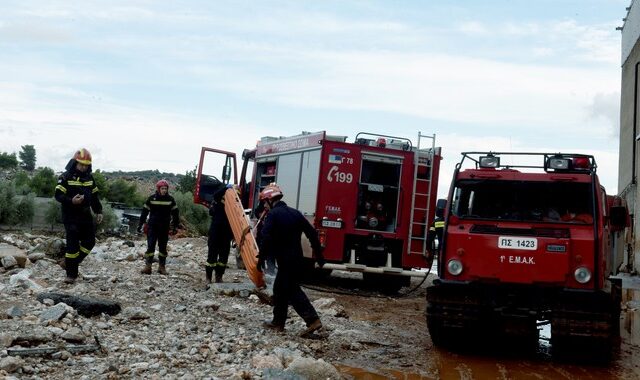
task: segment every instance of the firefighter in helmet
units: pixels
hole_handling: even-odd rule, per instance
[[[59,176],[55,192],[55,199],[61,203],[62,215],[66,237],[66,248],[65,259],[59,263],[66,271],[66,277],[65,282],[71,284],[75,282],[78,276],[78,268],[80,264],[95,245],[95,227],[91,210],[95,215],[95,222],[98,224],[102,222],[102,207],[98,195],[99,190],[92,175],[92,156],[87,149],[82,148],[75,152],[65,168],[65,172]]]
[[[207,286],[212,283],[213,272],[215,271],[215,282],[219,283],[223,282],[223,276],[227,266],[229,252],[233,235],[225,210],[225,201],[224,196],[228,188],[234,188],[232,184],[228,184],[219,188],[214,194],[209,210],[209,214],[212,218],[209,230],[208,239],[208,255],[205,270]]]
[[[159,252],[158,256],[159,262],[158,273],[163,274],[167,274],[166,270],[167,246],[170,228],[175,235],[179,224],[179,213],[177,205],[173,197],[168,193],[169,187],[169,182],[163,179],[156,182],[156,191],[148,197],[144,204],[137,231],[141,234],[145,221],[147,224],[147,250],[145,254],[145,265],[141,272],[143,274],[151,274],[154,259],[156,243],[157,243]],[[147,223],[147,216],[150,217]]]
[[[278,267],[278,271],[273,284],[273,299],[274,305],[272,321],[265,321],[263,327],[278,331],[283,331],[287,317],[288,305],[292,305],[294,309],[306,322],[307,328],[300,336],[305,336],[321,328],[322,324],[315,309],[300,286],[302,269],[304,264],[304,259],[301,244],[301,234],[305,233],[310,242],[319,267],[324,266],[324,259],[322,255],[322,247],[315,229],[299,211],[290,207],[282,200],[283,194],[280,188],[275,184],[270,184],[261,192],[261,196],[270,208],[262,229],[258,269],[262,270],[267,256],[275,257]]]

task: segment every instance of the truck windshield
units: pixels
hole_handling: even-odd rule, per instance
[[[479,219],[524,221],[593,224],[593,197],[590,183],[504,181],[488,180],[461,180],[456,185],[452,207],[453,215],[466,219]]]

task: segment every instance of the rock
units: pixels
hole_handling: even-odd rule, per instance
[[[6,333],[2,332],[4,333],[0,333],[0,349],[2,348],[6,348],[11,347],[12,344],[14,339],[10,334]]]
[[[76,327],[73,327],[63,333],[60,337],[65,340],[70,342],[77,343],[81,343],[85,341],[85,336],[82,332],[82,330]]]
[[[282,363],[278,357],[274,355],[255,355],[251,360],[252,367],[257,368],[268,368],[285,369]]]
[[[28,255],[28,259],[32,262],[34,262],[34,263],[45,258],[46,257],[45,253],[41,252],[35,252]]]
[[[123,311],[122,316],[130,320],[137,320],[146,319],[150,318],[150,316],[145,310],[140,307],[126,307]]]
[[[56,305],[51,307],[50,307],[42,312],[40,315],[40,322],[47,323],[45,322],[56,321],[62,319],[67,312],[67,305],[64,303],[60,303]]]
[[[13,306],[6,310],[6,315],[10,318],[18,318],[22,317],[25,313],[24,312],[20,307],[16,306]]]
[[[62,293],[41,293],[36,297],[40,302],[44,302],[45,299],[51,299],[55,302],[58,303],[62,302],[74,308],[81,316],[90,317],[100,315],[103,313],[109,315],[117,315],[121,310],[120,304],[114,301],[90,297],[75,296]]]
[[[47,255],[56,258],[63,257],[65,251],[66,245],[63,239],[51,239],[42,244],[42,248]]]
[[[29,278],[32,272],[28,269],[24,269],[18,273],[14,274],[10,277],[9,282],[12,285],[20,285],[26,288],[31,289],[35,291],[40,291],[43,289],[41,285],[38,284]]]
[[[335,367],[321,359],[317,360],[309,358],[298,357],[287,367],[285,372],[290,372],[300,376],[305,379],[312,380],[321,380],[330,379],[341,380],[341,376]]]
[[[343,306],[336,302],[335,298],[321,298],[312,302],[313,306],[319,312],[337,317],[347,318],[348,316]]]
[[[40,344],[49,342],[52,338],[52,334],[48,330],[38,326],[34,327],[29,327],[27,331],[18,331],[16,336],[13,340],[13,345],[29,346],[36,346]]]
[[[5,268],[9,268],[13,266],[17,266],[24,267],[27,257],[25,251],[12,245],[0,243],[0,262]],[[5,265],[5,259],[7,259],[7,263],[14,263],[10,266]],[[8,259],[10,257],[15,260]]]
[[[129,247],[135,247],[135,243],[133,241],[127,240],[123,242],[123,245],[125,245]]]
[[[220,307],[220,306],[217,302],[210,300],[206,300],[199,302],[196,306],[196,308],[208,309],[212,309],[214,311],[218,310]]]
[[[0,265],[1,265],[6,269],[10,269],[14,267],[18,266],[18,261],[12,256],[3,256],[5,257],[0,257]]]
[[[10,356],[9,356],[0,360],[0,370],[7,371],[5,372],[11,373],[16,371],[21,368],[24,364],[24,360],[18,357]]]
[[[183,312],[187,310],[187,307],[183,305],[176,305],[174,309],[177,312]]]

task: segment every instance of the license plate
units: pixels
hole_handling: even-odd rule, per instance
[[[505,249],[530,250],[536,250],[538,246],[537,238],[512,237],[501,236],[498,239],[498,248]]]
[[[343,223],[339,221],[323,220],[322,221],[322,227],[335,228],[341,228],[342,224]]]

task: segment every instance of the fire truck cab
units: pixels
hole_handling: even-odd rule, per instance
[[[376,281],[381,280],[381,287],[398,289],[408,284],[411,276],[425,276],[424,271],[414,271],[413,268],[430,268],[432,258],[427,247],[428,222],[434,217],[441,148],[435,148],[435,136],[418,134],[418,143],[415,147],[410,139],[365,133],[358,134],[353,142],[348,142],[345,136],[331,136],[322,131],[287,137],[263,137],[254,149],[244,151],[240,185],[246,209],[255,209],[258,204],[260,191],[273,181],[283,190],[283,201],[302,212],[317,229],[324,248],[325,270],[342,270],[363,273],[364,278]],[[303,248],[309,264],[313,266],[312,253],[307,240],[303,235]],[[253,173],[246,182],[246,174],[252,164]],[[206,199],[206,194],[197,191],[196,198]],[[427,148],[419,146],[427,140],[431,142]],[[205,178],[199,171],[198,182]]]
[[[550,322],[552,349],[555,354],[580,347],[594,347],[608,353],[619,334],[621,282],[609,276],[614,275],[611,233],[625,228],[628,222],[628,213],[620,197],[607,196],[597,177],[595,157],[581,154],[537,153],[465,152],[456,167],[445,213],[445,225],[438,263],[439,276],[427,290],[427,323],[434,345],[449,345],[462,338],[467,342],[480,334],[504,335],[538,343],[538,326]]]

